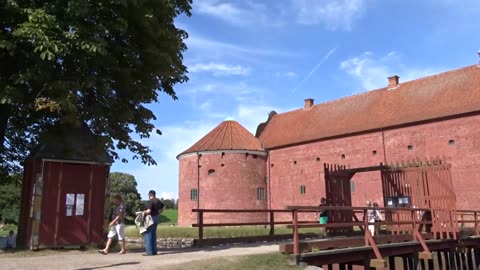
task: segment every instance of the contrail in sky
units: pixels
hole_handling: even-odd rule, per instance
[[[293,92],[295,92],[298,88],[300,86],[307,80],[308,80],[311,75],[329,58],[336,50],[338,48],[333,48],[335,49],[330,50],[324,57],[311,71],[292,91]]]

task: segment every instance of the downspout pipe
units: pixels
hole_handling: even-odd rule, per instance
[[[199,152],[195,152],[197,153],[197,209],[200,209],[200,182],[199,184],[200,176],[200,163],[199,163],[201,155]]]
[[[384,128],[381,128],[382,142],[383,151],[384,157],[384,164],[387,164],[386,147],[385,144],[385,135]]]

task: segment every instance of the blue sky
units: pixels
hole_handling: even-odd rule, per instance
[[[150,146],[158,165],[148,167],[134,160],[126,164],[116,161],[111,170],[133,174],[137,179],[139,191],[144,199],[148,190],[155,189],[161,197],[178,198],[178,162],[175,157],[193,144],[227,117],[232,117],[253,133],[259,123],[265,121],[269,111],[274,110],[279,113],[302,107],[305,98],[315,98],[315,104],[386,86],[388,76],[398,74],[401,82],[477,63],[479,59],[476,53],[480,48],[480,30],[478,26],[480,11],[480,1],[476,0],[296,0],[261,1],[245,0],[229,1],[225,0],[194,0],[192,17],[181,16],[175,23],[190,34],[186,42],[189,49],[184,55],[184,61],[189,71],[189,82],[175,87],[180,100],[174,101],[166,95],[161,95],[159,103],[149,105],[158,118],[154,123],[163,132],[162,136],[154,134],[142,142]],[[131,153],[121,152],[124,157],[131,158]]]

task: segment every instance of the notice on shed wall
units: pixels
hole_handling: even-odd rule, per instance
[[[84,194],[80,193],[76,195],[76,211],[75,215],[79,216],[84,214]]]
[[[67,205],[66,208],[66,216],[72,216],[72,212],[73,206],[71,205]]]
[[[75,201],[75,194],[71,193],[67,193],[66,196],[66,205],[68,206],[70,205],[74,205]]]

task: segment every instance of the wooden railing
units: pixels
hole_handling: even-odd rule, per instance
[[[419,241],[425,252],[429,252],[424,240],[422,239],[421,232],[432,225],[433,221],[420,218],[431,209],[411,208],[393,208],[349,207],[325,206],[321,207],[297,206],[290,209],[267,210],[243,209],[195,209],[191,211],[198,213],[198,223],[193,225],[193,227],[198,227],[198,243],[201,245],[204,238],[204,228],[209,227],[242,226],[269,226],[269,236],[275,235],[275,226],[287,226],[292,228],[292,235],[295,255],[300,255],[299,242],[300,244],[299,233],[300,228],[322,228],[329,229],[353,227],[357,227],[364,232],[365,246],[371,246],[377,258],[381,260],[381,255],[375,243],[374,237],[367,228],[371,225],[382,227],[387,227],[387,231],[393,234],[402,231],[409,231],[412,235],[412,241]],[[205,223],[205,214],[210,213],[229,213],[233,214],[246,213],[263,213],[267,216],[266,221],[254,222],[243,222]],[[324,210],[331,212],[329,213],[346,211],[354,214],[351,221],[319,224],[318,220],[299,220],[299,214],[311,213],[310,215],[318,213]],[[473,229],[475,235],[480,235],[479,225],[480,211],[460,210],[456,210],[457,217],[457,221],[461,228],[469,227]],[[378,210],[382,213],[383,221],[379,222],[370,222],[365,219],[368,210]],[[287,220],[276,221],[275,214],[287,214],[291,215],[291,219]],[[363,215],[362,220],[357,217]]]

